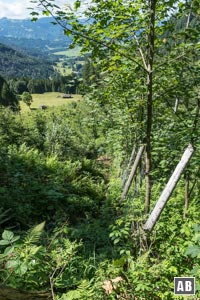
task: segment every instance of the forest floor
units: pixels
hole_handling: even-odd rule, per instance
[[[63,94],[64,93],[54,92],[47,92],[49,93],[39,94],[32,94],[33,100],[33,101],[30,108],[33,110],[40,109],[40,105],[44,105],[48,107],[59,106],[68,104],[69,102],[76,101],[80,101],[82,98],[82,96],[77,94],[75,96],[73,93],[72,98],[62,98]],[[21,112],[25,112],[30,111],[29,107],[23,102],[21,100],[20,103]]]

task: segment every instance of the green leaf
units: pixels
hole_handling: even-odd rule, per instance
[[[48,10],[44,10],[43,9],[42,14],[49,17],[50,16],[50,12]]]
[[[41,246],[31,246],[30,251],[30,255],[34,256],[41,248]]]
[[[14,233],[10,231],[6,230],[5,229],[2,235],[2,238],[5,240],[11,241],[13,239],[14,235]]]
[[[190,245],[185,253],[187,255],[189,255],[193,258],[198,257],[198,256],[200,253],[200,247],[195,245],[191,246]]]
[[[24,242],[26,245],[30,245],[38,242],[41,235],[43,231],[45,224],[45,222],[43,222],[39,224],[35,226],[35,227],[28,231],[28,233],[24,241]]]
[[[7,256],[11,254],[11,252],[12,254],[14,250],[14,246],[10,246],[8,247],[4,250],[4,254]]]
[[[10,241],[6,240],[0,240],[0,245],[4,246],[5,245],[9,245],[10,243]]]
[[[118,238],[114,240],[114,244],[115,244],[119,243],[120,239]]]
[[[192,269],[191,274],[192,275],[196,276],[199,272],[199,266],[198,265],[196,266]]]
[[[20,265],[19,272],[20,275],[24,275],[27,271],[28,269],[28,267],[26,263],[22,263],[24,264]]]
[[[35,22],[39,19],[35,17],[33,18],[30,19],[32,20],[30,21]]]
[[[12,243],[20,239],[20,236],[16,236],[12,239]]]
[[[2,259],[8,256],[14,251],[14,247],[13,246],[9,246],[11,247],[8,247],[5,249],[3,254],[0,254],[0,259]]]
[[[81,2],[82,1],[79,0],[75,1],[74,6],[74,7],[77,11],[78,8],[80,8],[81,4]]]
[[[200,226],[197,224],[194,225],[194,230],[196,233],[200,232]]]
[[[36,12],[31,12],[30,15],[34,16],[38,16],[40,14]]]
[[[10,260],[6,263],[6,267],[9,269],[16,269],[19,265],[20,262],[17,260]]]

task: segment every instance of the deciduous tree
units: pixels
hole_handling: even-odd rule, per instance
[[[26,102],[26,105],[30,108],[32,101],[33,103],[32,95],[28,92],[23,92],[22,96],[22,100],[25,104]]]
[[[184,103],[190,102],[190,96],[194,91],[194,86],[187,85],[187,91],[185,91],[185,85],[188,81],[189,72],[185,68],[188,64],[188,60],[193,61],[197,72],[198,66],[195,62],[197,60],[199,47],[197,43],[198,30],[191,30],[191,15],[196,16],[194,1],[169,0],[128,1],[120,0],[114,1],[92,0],[83,14],[86,18],[84,22],[77,18],[71,9],[67,10],[60,9],[55,1],[37,0],[38,6],[45,15],[53,16],[56,23],[62,27],[66,35],[73,35],[73,44],[82,46],[83,51],[90,51],[93,61],[102,72],[101,82],[94,88],[99,88],[104,91],[104,99],[122,110],[126,111],[137,129],[135,143],[146,143],[145,175],[146,179],[146,189],[145,212],[148,213],[151,199],[152,171],[155,166],[152,146],[157,141],[153,138],[156,133],[155,128],[159,126],[157,120],[160,115],[166,112],[174,115],[173,107],[178,95]],[[182,20],[186,15],[187,17],[185,26],[177,29],[175,20]],[[81,7],[82,2],[78,0],[74,6],[74,11],[78,12]],[[36,20],[39,13],[34,11],[32,15]],[[192,103],[193,108],[197,105]],[[176,124],[181,121],[177,119]],[[191,117],[191,122],[195,121]]]

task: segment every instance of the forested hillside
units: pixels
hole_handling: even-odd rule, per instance
[[[200,299],[200,204],[199,200],[200,186],[200,126],[199,122],[200,96],[200,31],[200,2],[191,0],[185,2],[180,0],[116,1],[92,0],[86,9],[80,0],[75,1],[74,10],[59,7],[57,1],[37,1],[37,8],[31,12],[35,20],[41,11],[48,16],[54,16],[54,21],[64,29],[64,33],[71,36],[73,46],[79,45],[88,55],[81,76],[57,78],[63,89],[73,88],[73,92],[80,90],[84,96],[83,100],[71,102],[63,106],[49,108],[45,110],[36,109],[26,113],[13,112],[2,103],[0,114],[0,234],[0,300],[29,299],[76,300],[130,300],[162,300],[183,299],[185,291],[190,299]],[[195,290],[179,286],[178,295],[174,295],[174,277],[195,277],[196,283]],[[15,93],[20,94],[20,88],[31,88],[30,80],[8,81]],[[80,12],[87,18],[93,22],[80,22]],[[49,79],[40,83],[53,88]]]
[[[21,53],[3,44],[0,44],[0,75],[6,78],[33,78],[48,78],[53,75],[54,75],[54,72],[52,64],[46,60],[40,60],[30,56]]]

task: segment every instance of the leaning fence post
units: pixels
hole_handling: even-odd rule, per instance
[[[144,144],[142,147],[141,145],[138,151],[137,155],[132,168],[128,179],[123,190],[120,200],[121,203],[123,200],[126,196],[129,190],[131,185],[136,172],[138,166],[143,152],[145,147]]]
[[[184,153],[180,161],[174,171],[172,175],[162,193],[153,210],[145,224],[144,223],[143,229],[146,230],[151,231],[154,226],[156,223],[160,215],[175,187],[180,177],[188,163],[194,151],[193,145],[189,144]]]
[[[127,167],[123,175],[122,182],[122,188],[124,188],[126,181],[128,173],[134,158],[136,150],[136,148],[134,145],[129,161]]]

